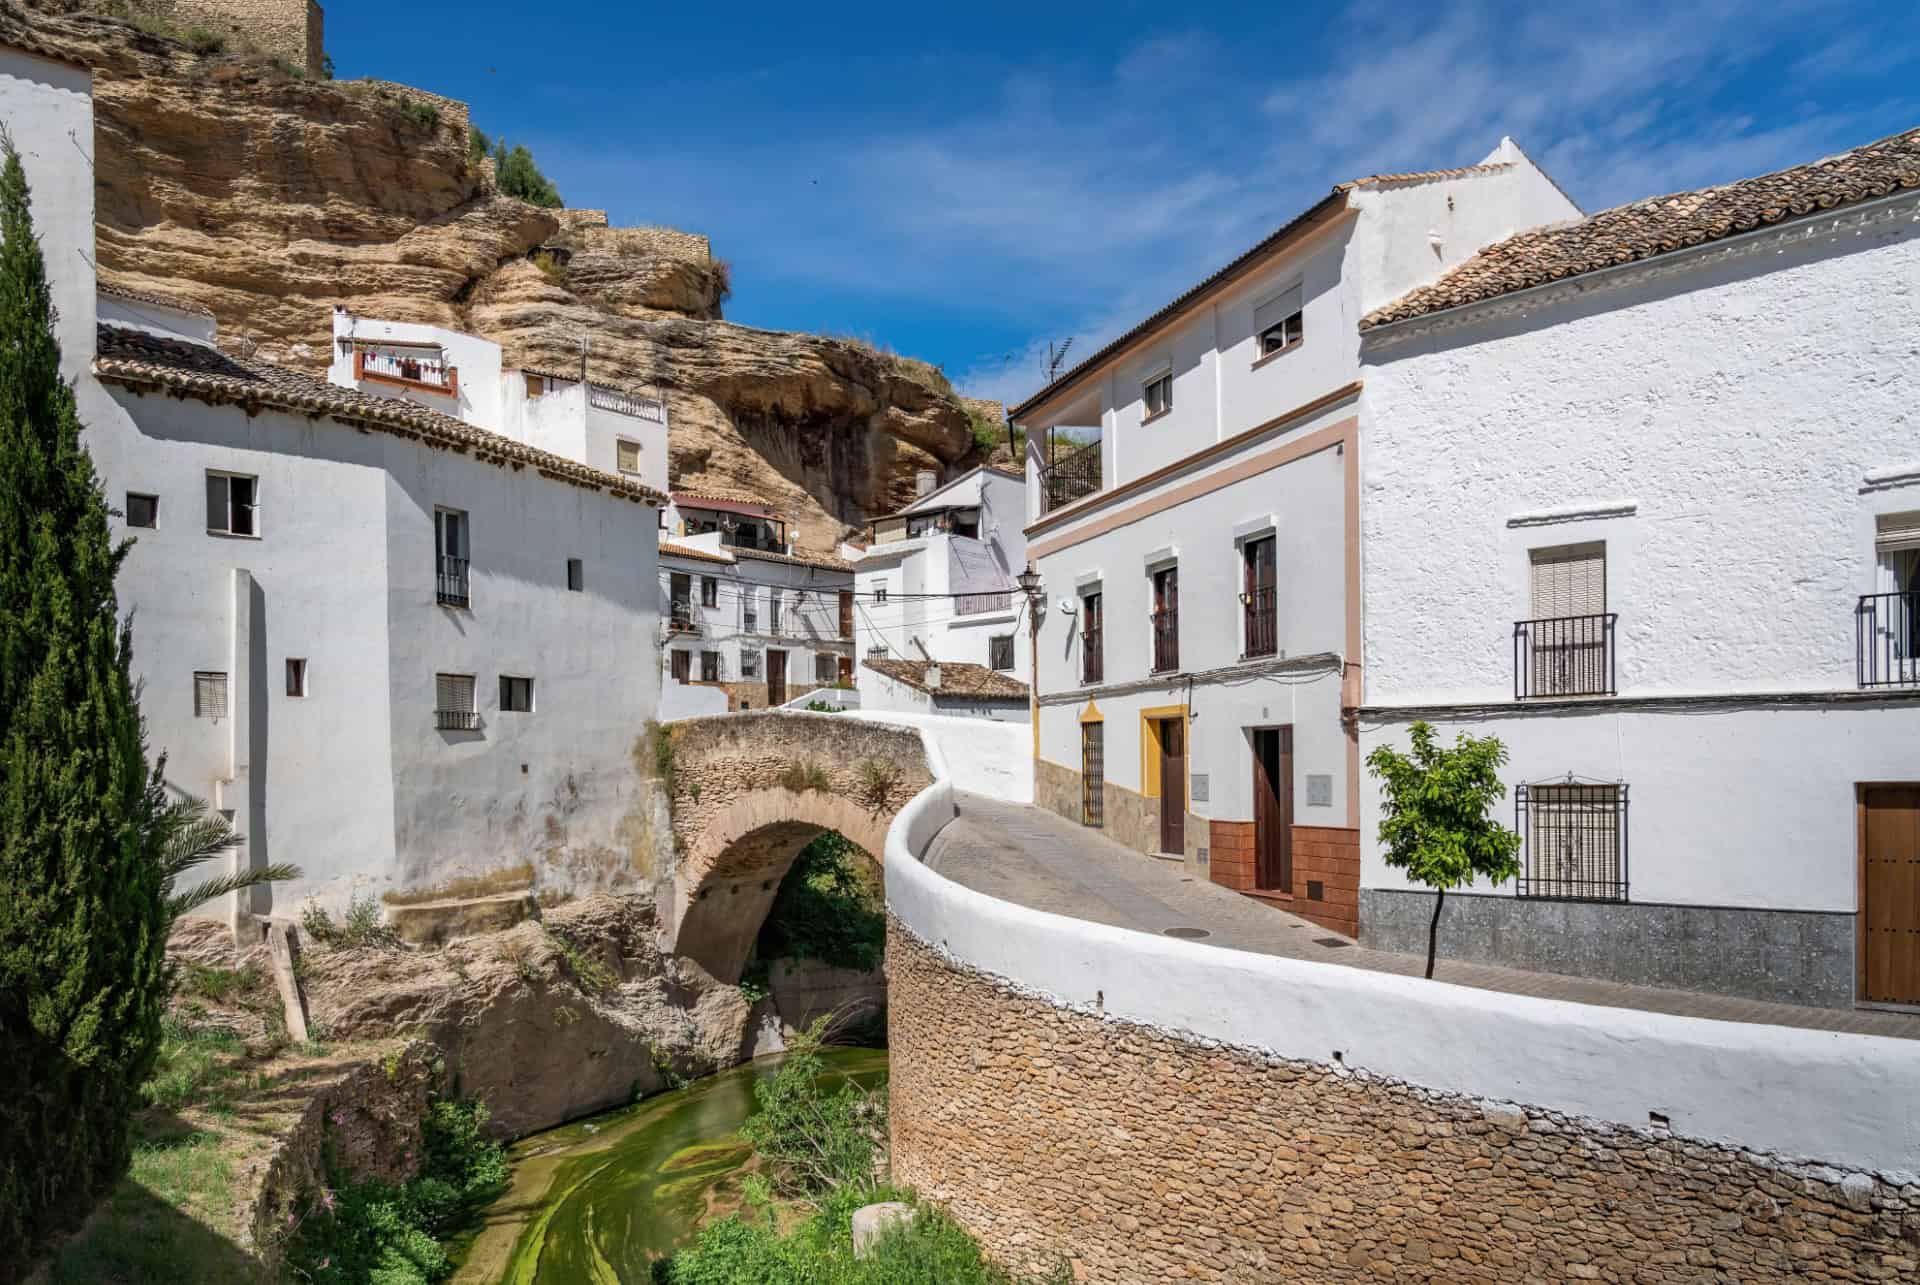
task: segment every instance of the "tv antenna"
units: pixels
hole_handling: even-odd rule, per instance
[[[1070,336],[1057,344],[1053,340],[1048,340],[1046,364],[1046,381],[1049,385],[1056,380],[1075,338]]]

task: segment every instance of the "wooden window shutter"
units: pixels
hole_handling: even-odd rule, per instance
[[[1879,515],[1876,519],[1876,550],[1881,553],[1920,550],[1920,511]]]
[[[1536,550],[1531,553],[1532,587],[1531,606],[1533,619],[1547,619],[1599,615],[1606,611],[1605,574],[1605,548],[1603,543],[1595,543]]]

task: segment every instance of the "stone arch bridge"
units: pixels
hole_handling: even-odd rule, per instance
[[[915,728],[868,720],[852,714],[767,711],[682,720],[657,729],[670,747],[655,755],[670,802],[675,859],[673,879],[661,888],[662,914],[673,950],[725,983],[737,981],[780,883],[800,850],[825,830],[837,831],[881,861],[887,829],[900,808],[933,780],[920,733]]]

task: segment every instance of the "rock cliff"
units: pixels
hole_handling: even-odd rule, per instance
[[[463,106],[386,82],[313,80],[252,54],[210,51],[54,0],[24,8],[0,2],[0,39],[88,64],[95,71],[98,258],[104,281],[191,299],[215,312],[224,344],[249,346],[260,357],[317,372],[326,367],[333,304],[369,316],[461,327],[502,343],[509,363],[576,369],[584,336],[592,379],[665,393],[673,420],[671,480],[679,488],[757,493],[798,519],[801,544],[824,551],[849,529],[911,500],[915,470],[966,461],[974,448],[967,413],[936,371],[853,342],[743,327],[721,320],[726,266],[706,256],[704,239],[657,229],[613,229],[592,212],[541,210],[499,192],[489,162],[470,156]]]

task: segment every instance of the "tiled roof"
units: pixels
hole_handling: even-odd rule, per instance
[[[679,557],[728,565],[733,565],[735,560],[724,554],[667,541],[662,541],[659,546],[659,555],[665,556]]]
[[[901,659],[870,659],[863,662],[866,667],[921,691],[940,696],[988,700],[1027,700],[1030,692],[1026,684],[977,663],[943,662],[939,664],[941,683],[938,689],[928,687],[925,676],[930,662]]]
[[[815,567],[828,570],[852,572],[853,564],[837,557],[823,554],[807,555],[791,555],[772,551],[732,546],[728,546],[734,557]]]
[[[101,379],[135,388],[158,387],[212,403],[273,407],[421,440],[433,446],[471,453],[478,459],[508,467],[530,467],[555,480],[662,505],[667,496],[648,487],[525,445],[408,401],[382,397],[339,386],[279,366],[223,353],[204,345],[164,338],[103,323],[98,326],[95,371]]]
[[[1650,198],[1599,212],[1580,220],[1522,233],[1487,247],[1439,279],[1367,315],[1360,326],[1364,330],[1704,244],[1808,214],[1854,204],[1920,186],[1920,129],[1914,129],[1811,163],[1723,185]]]
[[[1442,169],[1371,175],[1338,184],[1336,190],[1440,180],[1498,172],[1513,168],[1513,162],[1492,162],[1477,165]]]
[[[773,505],[764,498],[742,492],[726,493],[693,491],[674,488],[671,493],[675,504],[698,508],[708,503],[757,506],[768,511],[769,515],[778,516],[773,510]]]
[[[163,295],[144,293],[102,281],[97,283],[98,293],[132,302],[160,306],[176,311],[210,318],[215,315],[205,306],[188,300],[172,298]]]

